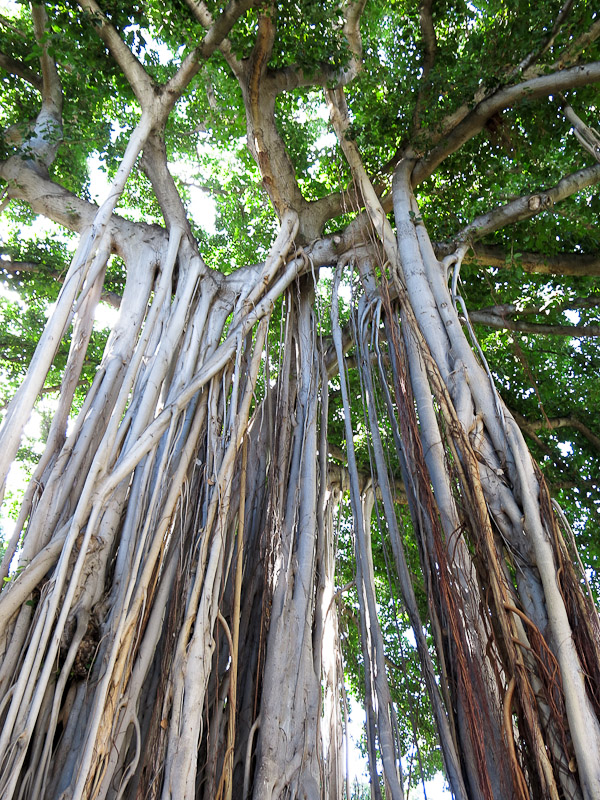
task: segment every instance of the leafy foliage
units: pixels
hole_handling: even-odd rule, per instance
[[[346,231],[366,205],[332,130],[323,89],[350,73],[355,56],[344,29],[348,5],[337,0],[283,0],[277,3],[253,3],[235,23],[224,46],[200,65],[160,130],[173,183],[189,219],[189,231],[206,265],[221,279],[265,259],[279,230],[264,166],[250,155],[257,143],[247,141],[249,107],[235,70],[247,69],[261,55],[256,38],[265,14],[275,29],[260,76],[291,83],[274,98],[274,131],[291,162],[298,190],[308,209],[332,201],[319,232],[324,236]],[[461,269],[459,289],[469,311],[502,307],[507,318],[532,325],[531,330],[494,329],[482,323],[474,326],[478,341],[504,402],[522,420],[530,449],[570,521],[594,590],[600,592],[600,408],[600,350],[598,337],[536,331],[535,326],[600,326],[600,288],[597,275],[530,271],[531,259],[600,255],[600,197],[594,183],[538,213],[526,214],[485,234],[479,244],[505,254],[501,267],[472,255]],[[416,160],[445,145],[452,129],[501,89],[572,65],[600,61],[600,37],[591,37],[576,48],[582,34],[598,24],[597,8],[586,0],[580,1],[549,39],[563,2],[441,0],[428,6],[435,35],[435,58],[424,67],[434,49],[421,18],[427,4],[409,0],[371,0],[361,17],[361,68],[345,88],[350,113],[346,140],[355,144],[378,196],[389,213],[392,170],[410,146]],[[129,80],[98,34],[102,18],[74,2],[55,0],[46,4],[50,24],[37,41],[29,9],[16,3],[0,20],[0,91],[0,160],[27,159],[35,136],[33,123],[40,109],[43,52],[55,61],[62,88],[62,141],[47,176],[75,199],[90,200],[98,170],[113,181],[142,113]],[[540,97],[527,94],[489,117],[479,132],[447,152],[430,176],[414,188],[421,218],[442,256],[453,250],[465,225],[521,197],[551,189],[566,176],[592,165],[563,111],[567,100],[592,127],[599,110],[596,83]],[[75,235],[57,227],[40,232],[40,218],[9,180],[1,188],[14,196],[4,210],[0,256],[0,370],[3,408],[22,381],[74,253]],[[388,674],[406,760],[420,760],[411,777],[413,784],[441,769],[441,756],[413,639],[390,563],[389,532],[380,518],[372,547],[380,622],[388,656]],[[183,0],[126,4],[105,0],[102,11],[158,94],[204,39],[205,32]],[[117,214],[154,230],[168,227],[168,214],[141,158],[120,196]],[[339,601],[346,677],[354,695],[364,701],[364,671],[357,620],[358,596],[352,585]],[[372,443],[362,408],[367,394],[359,372],[349,358],[347,375],[358,469],[372,473]],[[257,408],[279,376],[286,310],[280,297],[273,306],[269,336],[270,374],[260,377],[252,408]],[[430,636],[426,593],[420,573],[419,552],[408,513],[402,507],[398,515],[423,625]],[[347,504],[339,519],[336,581],[340,587],[354,582],[353,533]],[[95,326],[72,409],[79,410],[102,360],[109,331]],[[347,446],[339,378],[333,375],[329,384],[328,436],[335,449]],[[103,288],[115,299],[123,295],[126,267],[114,247]],[[53,390],[61,384],[70,345],[70,331],[59,345],[44,388]],[[315,270],[317,300],[324,309],[332,305],[331,279]],[[319,334],[330,343],[329,315],[319,316]],[[202,6],[216,18],[226,5],[212,0]],[[389,472],[399,479],[400,466],[388,447]],[[352,303],[342,302],[342,323],[350,325]],[[384,447],[394,439],[389,424],[381,425]],[[39,454],[21,450],[22,459],[32,464]],[[198,190],[210,205],[196,203]],[[361,290],[356,280],[349,293]]]

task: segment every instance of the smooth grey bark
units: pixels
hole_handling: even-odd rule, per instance
[[[42,77],[4,57],[2,62],[41,91],[41,109],[30,130],[35,159],[14,156],[0,165],[10,198],[24,198],[35,210],[82,234],[82,242],[26,382],[10,410],[1,453],[8,464],[58,343],[76,312],[76,327],[61,403],[47,448],[25,500],[3,567],[6,576],[23,531],[22,571],[0,594],[0,712],[0,792],[6,798],[287,797],[341,797],[339,692],[343,690],[335,592],[333,511],[348,487],[352,498],[372,792],[380,798],[379,767],[391,797],[401,800],[403,776],[378,614],[370,536],[375,493],[356,465],[345,353],[358,340],[379,488],[397,563],[441,733],[448,772],[457,797],[501,798],[514,794],[598,796],[598,710],[582,674],[584,666],[598,683],[598,628],[590,620],[545,491],[512,419],[462,332],[455,287],[449,292],[447,268],[458,265],[466,247],[438,262],[410,190],[479,130],[492,114],[521,100],[600,81],[599,64],[572,67],[490,91],[482,86],[473,108],[460,107],[433,136],[423,131],[424,156],[398,153],[393,196],[380,202],[348,131],[349,114],[341,87],[357,75],[361,64],[360,18],[365,1],[343,3],[343,30],[351,58],[343,71],[269,68],[275,30],[269,13],[260,13],[256,42],[248,60],[236,58],[226,35],[253,3],[233,0],[215,20],[203,3],[186,2],[206,32],[165,85],[156,85],[94,0],[81,0],[140,104],[141,117],[105,202],[98,210],[51,181],[46,173],[60,140],[62,95],[58,73],[44,40],[47,15],[40,5],[32,11]],[[246,106],[248,143],[282,225],[267,260],[224,276],[209,270],[202,259],[165,160],[164,125],[174,105],[205,60],[218,48],[240,85]],[[320,238],[323,225],[343,208],[339,192],[310,203],[303,196],[273,114],[278,93],[307,85],[325,86],[335,129],[367,209],[342,233]],[[341,476],[327,465],[326,379],[334,359],[322,352],[310,281],[318,265],[345,267],[367,254],[379,268],[381,308],[361,307],[360,334],[341,335],[335,296],[332,320],[344,405],[349,470]],[[377,353],[379,373],[418,541],[439,665],[440,697],[411,591],[373,399],[377,390],[365,352],[367,337],[377,339],[384,300],[392,380]],[[67,438],[66,420],[109,253],[122,255],[128,276],[118,319],[91,391]],[[599,178],[597,165],[476,220],[462,235],[473,238],[533,214]],[[143,164],[165,219],[165,230],[124,221],[113,213],[120,194],[143,149]],[[271,386],[266,336],[273,307],[285,296],[284,337],[276,384]],[[429,2],[419,10],[425,47],[424,83],[435,59],[435,30]],[[236,553],[244,576],[241,605],[234,601]],[[238,676],[229,666],[235,656],[249,665]],[[573,45],[582,47],[600,31],[596,25]],[[557,668],[550,680],[538,666],[545,659]],[[242,465],[247,446],[253,461],[249,475]],[[394,200],[396,232],[385,215]],[[420,93],[412,127],[419,128]],[[254,403],[260,377],[265,395]],[[561,671],[565,702],[556,690]],[[238,731],[230,753],[231,722]],[[573,763],[578,779],[562,773]]]
[[[374,733],[381,752],[384,778],[393,798],[403,799],[400,767],[392,737],[391,714],[391,701],[385,666],[382,637],[376,610],[374,585],[371,576],[370,563],[369,530],[372,502],[367,506],[368,514],[362,507],[354,449],[351,413],[345,371],[341,331],[339,324],[338,296],[341,267],[337,267],[334,283],[332,303],[332,317],[333,335],[340,373],[348,463],[350,475],[350,492],[355,528],[356,577],[361,615],[361,636],[366,675],[366,681],[372,684],[367,700],[372,702],[374,711]],[[376,784],[375,775],[371,783]]]
[[[574,680],[582,668],[574,666],[577,658],[565,606],[556,593],[556,568],[549,532],[542,521],[539,500],[538,478],[517,428],[509,413],[502,410],[487,375],[477,363],[464,338],[446,285],[442,266],[435,257],[423,226],[413,222],[408,212],[416,208],[411,200],[410,177],[413,167],[407,163],[397,169],[394,186],[395,212],[398,229],[398,241],[407,291],[416,319],[456,408],[457,418],[467,434],[471,435],[471,443],[483,454],[482,463],[492,465],[492,470],[479,469],[483,492],[494,496],[499,490],[498,482],[490,479],[494,471],[506,471],[512,485],[514,500],[521,506],[522,521],[512,532],[511,539],[519,549],[519,539],[525,534],[531,543],[530,557],[539,571],[544,599],[544,618],[535,620],[543,631],[548,614],[548,641],[564,671],[565,702],[577,757],[581,762],[582,789],[585,797],[595,796],[599,775],[579,737],[585,729],[595,742],[599,732],[598,721],[581,681]],[[485,443],[486,436],[490,437],[493,448],[503,456],[503,462],[495,460],[491,449]],[[468,389],[465,397],[465,384],[456,381],[456,375],[462,372],[468,377]],[[484,428],[473,437],[477,419],[482,420]],[[459,458],[466,458],[467,453],[458,452]]]
[[[331,569],[326,570],[322,558],[331,563],[333,539],[329,534],[327,543],[318,540],[326,531],[317,521],[329,512],[321,505],[326,495],[320,481],[326,481],[326,473],[319,477],[317,451],[318,400],[321,372],[316,353],[315,331],[312,316],[312,288],[305,280],[299,301],[297,329],[288,332],[287,349],[296,353],[289,366],[297,371],[295,401],[287,413],[294,418],[293,430],[279,431],[280,445],[289,440],[289,457],[285,447],[278,450],[285,461],[280,464],[282,484],[277,488],[284,501],[279,512],[273,507],[273,531],[281,531],[274,556],[274,585],[261,706],[254,798],[263,798],[304,797],[316,800],[322,796],[324,782],[338,794],[341,789],[335,770],[328,780],[322,781],[320,765],[321,755],[317,749],[319,725],[330,726],[334,740],[340,736],[339,708],[329,704],[329,717],[321,720],[321,678],[325,627],[335,623],[337,608],[330,608],[324,624],[319,626],[315,602],[316,582],[319,572],[329,580],[328,595],[333,593]],[[337,685],[337,665],[334,660],[330,681]],[[328,765],[331,771],[336,769],[334,762]]]

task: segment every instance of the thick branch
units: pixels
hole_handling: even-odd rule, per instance
[[[332,81],[339,82],[349,77],[348,68],[342,74],[326,65],[316,74],[305,74],[303,70],[295,67],[271,70],[267,67],[275,35],[274,14],[261,14],[257,37],[251,57],[242,61],[232,55],[229,41],[225,37],[218,45],[241,86],[247,115],[248,147],[260,169],[264,186],[277,212],[281,217],[286,208],[294,208],[300,216],[303,241],[311,241],[318,237],[326,221],[341,212],[342,198],[341,193],[333,193],[316,201],[307,202],[299,188],[293,165],[275,122],[275,98],[279,93],[304,85],[326,85]],[[366,0],[349,1],[346,8],[347,20],[344,30],[355,58],[360,54],[360,35],[358,25]],[[219,25],[220,20],[215,22],[205,3],[185,0],[194,17],[209,33]],[[247,1],[243,3],[229,3],[237,15],[243,7],[257,5]],[[227,21],[233,25],[231,14]]]
[[[344,35],[349,45],[352,54],[357,58],[362,57],[362,44],[360,32],[360,20],[366,4],[366,0],[347,0],[344,9],[344,16],[345,20],[343,29]]]
[[[203,0],[185,0],[186,3],[195,19],[208,31],[214,24],[214,20],[211,13]]]
[[[62,115],[62,106],[63,100],[61,83],[55,61],[49,54],[45,37],[48,19],[45,9],[42,5],[32,4],[32,15],[36,40],[42,47],[42,54],[40,58],[42,73],[42,86],[43,106],[55,119],[60,120]]]
[[[40,62],[42,72],[41,85],[33,83],[42,93],[42,104],[35,120],[28,121],[25,125],[17,124],[10,127],[6,133],[6,138],[18,148],[19,156],[25,160],[39,172],[44,173],[54,160],[62,138],[62,87],[54,59],[49,55],[46,34],[48,19],[44,6],[32,4],[32,15],[36,42],[41,51]]]
[[[278,94],[305,87],[326,87],[332,85],[340,86],[349,83],[356,75],[345,69],[337,69],[328,64],[322,64],[317,71],[306,71],[301,67],[292,65],[268,72],[267,79],[274,92]]]
[[[524,100],[530,100],[600,81],[600,61],[582,66],[579,66],[524,81],[518,84],[500,89],[489,97],[483,100],[435,147],[431,150],[427,156],[416,164],[412,176],[413,187],[427,179],[447,156],[456,151],[466,142],[482,130],[487,120],[495,114]]]
[[[19,275],[22,273],[42,274],[55,280],[61,281],[64,275],[56,270],[46,270],[43,264],[34,262],[24,261],[17,261],[0,259],[0,274],[5,273],[10,276]]]
[[[561,70],[575,63],[586,48],[600,37],[600,18],[593,22],[588,31],[581,35],[570,44],[552,65],[552,69],[557,70]],[[542,66],[532,66],[524,72],[523,77],[527,79],[534,77],[540,74]]]
[[[579,191],[600,182],[600,164],[596,164],[564,177],[553,187],[540,192],[530,194],[516,199],[475,219],[459,232],[455,239],[455,243],[477,240],[492,232],[519,221],[528,219],[543,211],[551,208],[554,204]]]
[[[570,105],[565,102],[563,109],[566,117],[572,123],[575,135],[584,148],[598,161],[600,161],[600,134],[594,129],[589,126],[578,116]]]
[[[545,430],[555,430],[566,427],[575,429],[582,434],[600,454],[600,438],[583,423],[577,417],[571,416],[558,417],[549,419],[530,420],[518,414],[517,412],[511,411],[521,429],[531,435],[538,440],[537,432]]]
[[[239,80],[246,110],[248,147],[260,170],[264,186],[279,217],[283,217],[287,209],[294,209],[300,216],[301,240],[305,242],[317,237],[321,230],[311,227],[311,217],[306,213],[309,204],[302,195],[295,174],[294,167],[275,122],[275,103],[276,93],[268,79],[267,67],[275,36],[274,15],[262,14],[259,18],[257,39],[251,57],[244,62],[243,73]]]
[[[236,21],[250,8],[255,4],[256,0],[231,0],[216,21],[211,20],[208,31],[201,44],[188,55],[177,72],[169,81],[165,88],[166,93],[174,103],[179,97],[199,70],[201,59],[207,59],[223,44]]]
[[[350,167],[355,180],[363,196],[368,217],[381,240],[387,259],[393,264],[397,264],[399,268],[396,238],[379,199],[363,165],[361,157],[355,142],[345,135],[350,123],[347,105],[343,89],[338,87],[336,90],[326,90],[326,96],[330,113],[330,118],[342,149]]]
[[[105,17],[94,0],[81,0],[80,5],[94,15],[100,22],[98,33],[112,53],[132,88],[143,109],[154,107],[157,121],[163,124],[176,102],[199,70],[202,61],[214,53],[225,41],[228,34],[235,23],[247,10],[255,4],[255,0],[231,0],[215,22],[203,3],[189,3],[197,19],[208,28],[208,32],[199,46],[187,55],[174,76],[158,92],[153,80],[125,44],[118,33]]]
[[[284,144],[276,128],[274,117],[275,105],[275,95],[271,91],[267,94],[264,79],[276,32],[275,25],[272,17],[262,13],[259,19],[257,39],[248,64],[246,85],[242,85],[247,116],[248,128],[248,146],[259,167],[265,187],[279,216],[282,217],[287,207],[298,208],[302,206],[303,199],[296,181],[292,164]]]
[[[79,4],[82,8],[90,13],[94,27],[112,54],[130,85],[140,104],[144,108],[151,105],[155,97],[152,80],[142,65],[136,58],[94,0],[79,0]]]
[[[26,162],[17,157],[0,163],[0,177],[8,183],[10,197],[23,200],[31,205],[32,210],[69,229],[81,233],[94,223],[98,210],[98,206],[80,198],[46,176],[42,176]],[[131,222],[113,213],[108,224],[111,251],[125,258],[129,244],[134,247],[140,236],[146,241],[156,241],[159,250],[167,232],[158,225],[149,225],[143,222]],[[351,228],[341,235],[335,234],[316,240],[304,249],[308,259],[306,269],[335,264],[341,253],[356,250],[356,241]],[[230,280],[243,280],[242,273],[245,268],[260,271],[262,264],[240,268],[230,276]],[[5,262],[0,261],[0,270]],[[220,273],[213,273],[217,279]]]
[[[215,25],[215,22],[211,13],[203,0],[185,0],[187,6],[195,19],[208,31],[212,30]],[[225,35],[218,44],[218,48],[225,58],[235,76],[240,79],[244,71],[242,62],[233,54],[229,40]]]
[[[279,215],[287,205],[301,211],[301,229],[306,239],[312,239],[319,235],[325,222],[340,212],[342,207],[342,195],[336,192],[309,204],[303,197],[297,182],[293,166],[274,122],[274,99],[280,92],[307,85],[326,86],[332,82],[342,85],[352,80],[361,68],[362,46],[360,31],[360,19],[366,4],[366,0],[348,0],[344,9],[345,22],[343,31],[352,55],[350,65],[340,71],[325,65],[315,74],[305,74],[303,70],[295,67],[272,71],[266,68],[276,29],[270,17],[262,16],[259,21],[259,29],[256,44],[248,65],[247,91],[245,95],[249,126],[248,138],[250,149],[259,164],[265,186]],[[204,13],[205,25],[208,19]]]
[[[497,329],[504,329],[533,334],[540,334],[570,336],[575,338],[584,337],[594,337],[600,335],[600,326],[574,326],[531,323],[520,320],[514,320],[504,316],[487,311],[469,311],[471,321]]]
[[[581,433],[600,454],[600,437],[588,428],[585,424],[575,417],[558,417],[548,420],[550,421],[551,429],[554,430],[565,427],[569,427],[574,429]]]
[[[251,8],[258,4],[257,0],[231,0],[216,21],[212,22],[200,48],[203,57],[208,58],[226,39],[237,20]]]
[[[546,308],[538,306],[532,306],[521,308],[517,305],[512,303],[506,303],[479,309],[477,313],[485,313],[503,317],[517,314],[522,315],[543,314],[550,310]],[[597,308],[600,304],[600,296],[592,296],[584,298],[577,298],[553,307],[551,310],[555,312],[585,308]]]
[[[344,14],[345,20],[343,30],[344,35],[348,43],[352,57],[350,64],[346,72],[345,79],[350,80],[357,75],[361,68],[362,52],[362,41],[360,31],[360,20],[366,4],[366,0],[347,0],[344,9]]]
[[[320,64],[319,70],[306,71],[298,65],[293,65],[270,72],[269,79],[276,92],[289,91],[299,87],[318,86],[325,88],[329,86],[344,86],[351,82],[358,74],[362,67],[362,41],[360,31],[360,20],[366,4],[366,0],[347,0],[344,7],[344,19],[343,34],[348,44],[351,55],[350,63],[341,69],[335,68],[326,63]]]
[[[0,68],[7,72],[23,79],[29,83],[41,92],[43,86],[43,82],[41,77],[27,66],[10,56],[0,52]]]
[[[184,205],[168,168],[166,148],[164,138],[152,133],[145,144],[141,163],[142,167],[152,184],[158,202],[168,229],[175,225],[177,225],[187,232],[191,239],[191,231]]]
[[[70,230],[81,233],[95,222],[98,206],[80,198],[49,178],[38,173],[30,164],[19,157],[14,157],[0,163],[0,177],[8,182],[10,197],[24,200],[29,203],[34,212],[39,213]],[[108,227],[111,244],[111,251],[125,257],[126,252],[122,249],[139,240],[140,235],[148,240],[163,239],[166,232],[156,226],[140,222],[134,223],[112,214]]]
[[[432,147],[457,127],[464,120],[468,117],[472,109],[480,104],[485,100],[492,99],[495,95],[494,91],[482,86],[475,93],[470,102],[466,102],[445,118],[437,125],[435,130],[420,133],[424,138],[424,146]],[[572,65],[586,47],[600,36],[600,21],[595,21],[588,32],[576,40],[559,59],[549,67],[554,72],[558,72]],[[534,79],[543,74],[543,68],[539,66],[530,66],[523,71],[521,78],[522,81]],[[391,173],[404,153],[401,147],[382,171]],[[506,80],[510,80],[517,74],[518,68],[507,72]]]
[[[64,281],[65,273],[58,272],[54,270],[47,270],[42,264],[33,262],[11,261],[0,259],[0,274],[5,273],[11,276],[17,276],[23,273],[42,274],[45,276],[53,279],[60,283]],[[111,291],[104,291],[101,295],[100,300],[117,309],[120,307],[121,297],[118,293]]]
[[[326,63],[320,64],[319,69],[306,72],[301,66],[294,65],[270,72],[269,78],[276,92],[289,91],[300,87],[319,86],[324,88],[334,86],[344,86],[353,81],[362,68],[362,41],[360,31],[360,20],[366,4],[366,0],[347,0],[344,9],[344,19],[343,34],[349,46],[351,58],[347,66],[340,68],[335,68]]]
[[[600,254],[590,254],[568,253],[551,256],[533,253],[522,253],[516,258],[500,246],[487,246],[478,244],[464,257],[464,263],[477,262],[496,268],[511,268],[517,264],[527,273],[567,275],[578,276],[600,276]],[[455,244],[449,245],[444,244],[436,248],[436,253],[440,258],[455,250]]]
[[[45,387],[40,391],[38,397],[42,397],[49,394],[58,394],[62,388],[62,384],[56,384],[56,385]],[[77,382],[76,387],[89,387],[89,381],[82,379]],[[10,400],[0,405],[0,412],[4,412],[9,407]]]
[[[0,14],[0,26],[4,27],[9,30],[16,34],[23,39],[27,38],[25,31],[17,27],[14,23],[17,20],[12,20],[8,18],[2,14]]]
[[[432,6],[433,0],[422,0],[419,7],[420,26],[424,51],[422,67],[422,73],[420,81],[420,86],[413,117],[413,132],[420,128],[420,119],[424,97],[428,84],[429,75],[434,64],[437,46],[437,41],[432,16]]]

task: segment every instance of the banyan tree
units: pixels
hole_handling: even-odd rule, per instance
[[[598,548],[600,234],[598,230],[600,17],[588,1],[467,3],[400,0],[174,0],[129,4],[105,0],[7,4],[0,17],[3,334],[0,360],[6,401],[0,445],[1,483],[7,490],[0,601],[0,796],[4,798],[351,799],[346,763],[348,692],[363,703],[371,798],[400,800],[440,767],[456,800],[600,799],[600,626],[594,602]],[[22,491],[5,480],[14,461],[29,464],[29,481]],[[43,421],[32,454],[25,427],[31,418]],[[98,205],[89,192],[102,171],[106,183]],[[114,309],[108,329],[96,320],[105,305]]]

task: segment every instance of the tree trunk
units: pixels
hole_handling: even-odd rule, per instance
[[[251,53],[239,59],[226,36],[254,3],[230,2],[215,22],[204,3],[189,2],[190,17],[209,31],[165,85],[157,85],[92,0],[82,0],[142,109],[105,203],[97,210],[47,177],[57,150],[41,133],[60,136],[60,83],[45,41],[45,12],[34,6],[45,98],[30,144],[37,161],[22,148],[0,165],[11,194],[81,233],[81,241],[22,387],[8,409],[0,441],[0,480],[3,485],[27,420],[66,330],[74,326],[60,399],[46,448],[28,488],[0,570],[0,796],[5,800],[65,799],[340,800],[349,794],[343,779],[341,698],[345,696],[336,570],[341,526],[353,543],[353,564],[372,798],[402,800],[409,784],[389,673],[372,531],[391,544],[390,584],[397,582],[411,627],[451,789],[457,800],[600,799],[600,624],[565,537],[565,522],[497,390],[456,287],[465,244],[438,261],[413,193],[414,186],[511,102],[600,80],[599,66],[573,67],[480,96],[475,114],[460,108],[421,160],[408,145],[392,161],[394,232],[353,139],[342,87],[357,74],[361,55],[359,22],[365,1],[342,3],[347,64],[317,71],[314,84],[326,88],[331,118],[364,209],[342,233],[322,238],[323,225],[346,210],[338,193],[306,201],[275,118],[281,92],[312,84],[303,69],[269,66],[276,35],[275,5],[260,5]],[[248,143],[279,219],[279,231],[265,261],[226,275],[206,267],[168,167],[164,126],[178,98],[217,47],[238,83],[246,116]],[[111,253],[125,261],[126,280],[119,312],[87,399],[68,430],[67,424]],[[140,153],[166,228],[123,220],[113,212]],[[426,594],[428,619],[421,618],[398,508],[397,473],[401,473]],[[335,267],[331,308],[322,309],[315,289],[320,266]],[[344,429],[346,463],[335,471],[328,459],[333,424]],[[339,299],[344,269],[360,290],[343,325]],[[429,74],[435,41],[430,4],[421,4]],[[597,165],[575,174],[579,188],[599,179]],[[332,379],[342,397],[340,414],[328,410]],[[348,352],[352,348],[359,388],[353,398]],[[357,452],[362,438],[369,456],[366,471]]]

